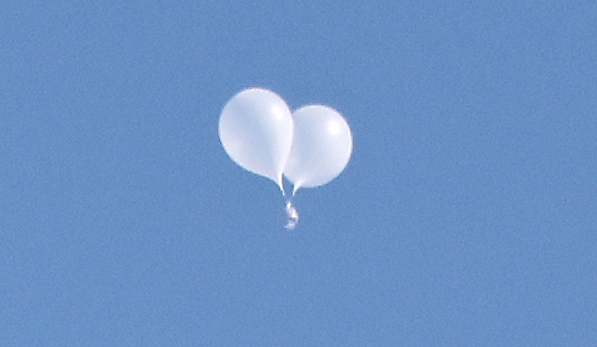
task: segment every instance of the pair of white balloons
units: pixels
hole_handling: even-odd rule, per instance
[[[328,183],[339,175],[347,165],[352,152],[353,143],[350,128],[341,114],[332,108],[324,105],[308,105],[291,112],[285,101],[277,94],[270,90],[259,88],[249,88],[238,93],[227,102],[220,116],[219,123],[219,136],[225,150],[232,160],[248,171],[268,178],[277,184],[286,197],[283,186],[283,175],[293,184],[292,196],[301,187],[315,187]]]

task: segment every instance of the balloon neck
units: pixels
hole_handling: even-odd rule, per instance
[[[278,180],[277,184],[284,198],[287,198],[287,196],[284,189],[283,184],[281,179],[279,180]]]
[[[292,194],[291,193],[291,198],[295,196],[296,194],[296,193],[300,187],[300,186],[295,184],[293,187]]]

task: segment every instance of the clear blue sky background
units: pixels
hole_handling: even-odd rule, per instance
[[[0,346],[597,346],[597,3],[593,1],[295,1],[78,1],[4,0],[0,8]],[[296,201],[302,220],[294,232],[283,230],[283,199],[274,183],[238,168],[223,151],[216,132],[219,113],[228,99],[249,85],[270,88],[282,95],[293,109],[309,103],[325,103],[345,114],[355,138],[353,158],[342,175],[326,186],[299,191]]]

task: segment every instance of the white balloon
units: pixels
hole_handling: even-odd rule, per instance
[[[294,184],[293,195],[300,187],[316,187],[328,183],[339,175],[347,165],[351,155],[353,146],[352,135],[349,127],[342,115],[331,107],[320,105],[308,105],[293,112],[294,126],[294,132],[292,148],[283,174]]]
[[[292,144],[293,134],[293,120],[291,112],[284,100],[278,95],[270,90],[258,88],[250,88],[242,91],[229,100],[222,111],[219,121],[219,136],[225,150],[232,160],[245,169],[256,174],[269,178],[277,184],[283,192],[282,175]]]

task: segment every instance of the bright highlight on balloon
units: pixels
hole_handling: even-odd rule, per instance
[[[219,125],[219,136],[225,150],[232,160],[248,171],[268,178],[278,185],[284,197],[286,197],[282,180],[284,175],[293,185],[292,195],[286,202],[285,208],[287,219],[286,229],[294,229],[298,222],[298,212],[290,201],[299,188],[313,188],[329,183],[341,173],[349,162],[353,146],[352,134],[346,121],[340,113],[332,108],[324,105],[310,105],[302,107],[292,113],[283,99],[272,91],[260,88],[249,88],[240,92],[227,102],[220,116]]]

